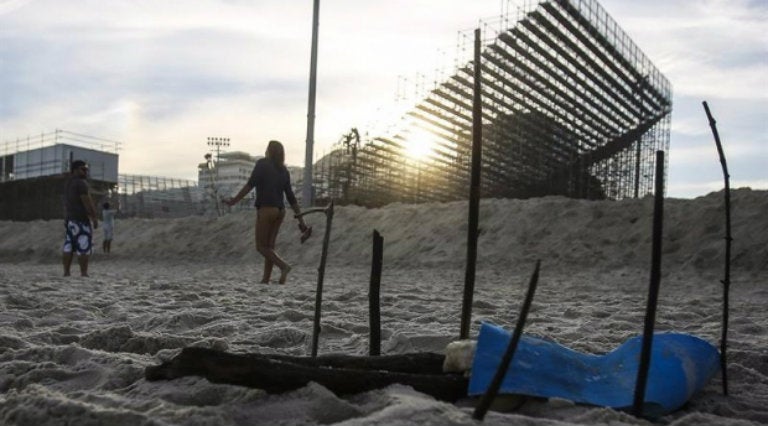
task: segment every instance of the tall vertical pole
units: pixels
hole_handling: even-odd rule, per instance
[[[637,138],[636,145],[634,188],[634,198],[639,199],[640,178],[641,160],[641,154],[642,134]],[[639,94],[642,89],[640,80],[638,81],[633,93],[638,105],[639,111],[638,127],[642,125],[643,120],[642,119],[643,114],[642,105],[642,100]]]
[[[479,27],[474,33],[474,87],[473,110],[473,132],[471,178],[469,201],[469,212],[467,246],[467,263],[466,267],[460,333],[460,339],[468,339],[471,320],[477,253],[477,245],[479,213],[482,143],[482,106],[480,69],[481,49],[481,35]]]
[[[312,167],[313,157],[314,131],[315,112],[316,90],[317,59],[318,41],[319,15],[319,10],[320,0],[314,0],[313,15],[312,37],[310,70],[309,93],[307,121],[307,129],[304,170],[304,178],[302,190],[302,203],[304,207],[310,207],[313,202],[312,197],[313,175]]]
[[[646,74],[636,82],[636,84],[633,88],[633,92],[634,98],[637,103],[639,115],[638,122],[638,127],[642,126],[644,117],[644,107],[642,98],[645,88],[648,84],[648,74]],[[637,199],[640,195],[640,178],[642,142],[643,134],[640,134],[636,142],[635,176],[634,189],[634,198]]]
[[[639,199],[640,176],[641,162],[641,153],[642,135],[640,135],[636,142],[635,168],[634,183],[634,198]]]

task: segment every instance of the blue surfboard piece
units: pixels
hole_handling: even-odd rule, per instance
[[[604,355],[583,354],[553,342],[531,336],[522,335],[511,364],[501,386],[499,393],[517,394],[548,398],[557,397],[580,403],[622,409],[628,409],[632,407],[642,344],[642,336],[632,337],[612,352]],[[677,333],[656,333],[653,339],[644,408],[644,414],[653,418],[678,410],[719,371],[719,352],[713,345],[695,336]],[[479,395],[484,393],[492,381],[511,338],[511,333],[493,324],[483,323],[480,330],[468,390],[469,395]]]

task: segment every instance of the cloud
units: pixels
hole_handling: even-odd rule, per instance
[[[765,29],[765,23],[768,19],[768,8],[765,3],[705,1],[701,2],[667,2],[639,7],[633,7],[634,14],[625,18],[620,23],[657,66],[674,83],[675,94],[728,98],[739,97],[747,99],[768,99],[768,38]],[[627,2],[621,2],[626,8]]]
[[[0,0],[0,16],[5,14],[9,14],[22,7],[32,0]]]

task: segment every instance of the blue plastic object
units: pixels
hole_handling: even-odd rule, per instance
[[[522,335],[510,367],[498,393],[518,394],[548,398],[557,397],[580,403],[629,410],[632,406],[643,337],[633,337],[613,351],[604,355],[583,354],[553,342],[530,336]],[[650,365],[645,397],[644,414],[653,418],[678,410],[697,392],[701,390],[719,369],[719,352],[712,344],[694,336],[676,333],[656,333],[653,339]],[[484,322],[480,330],[468,391],[469,395],[479,395],[485,392],[491,382],[511,338],[511,334],[500,327]]]

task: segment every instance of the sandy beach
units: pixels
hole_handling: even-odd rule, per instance
[[[144,369],[173,357],[185,346],[201,346],[241,353],[309,354],[316,284],[324,224],[322,215],[307,216],[315,234],[303,245],[294,221],[284,224],[277,250],[294,266],[287,285],[258,285],[263,261],[253,248],[253,210],[213,218],[154,219],[118,219],[111,255],[94,254],[89,278],[62,277],[59,257],[63,233],[62,221],[0,222],[0,424],[16,425],[473,425],[471,398],[451,405],[400,385],[354,395],[336,395],[316,383],[284,394],[268,394],[261,390],[215,383],[197,377],[155,382],[144,380]],[[472,332],[475,337],[481,320],[513,329],[535,260],[542,259],[541,277],[525,332],[550,339],[581,352],[599,354],[613,350],[631,336],[641,334],[650,277],[653,200],[591,201],[549,197],[526,200],[482,200]],[[381,291],[382,353],[397,354],[421,351],[440,352],[458,336],[466,254],[466,202],[393,205],[376,209],[348,206],[336,208],[329,248],[319,352],[364,355],[368,353],[368,289],[373,229],[384,236],[384,266]],[[729,397],[722,394],[719,374],[682,409],[656,421],[662,425],[768,425],[768,192],[739,189],[732,192],[733,232],[729,350]],[[696,199],[665,199],[662,279],[656,329],[694,334],[720,347],[725,228],[722,191]],[[483,422],[490,425],[643,425],[651,423],[614,410],[573,404],[569,401],[530,398],[516,411],[491,411]]]

